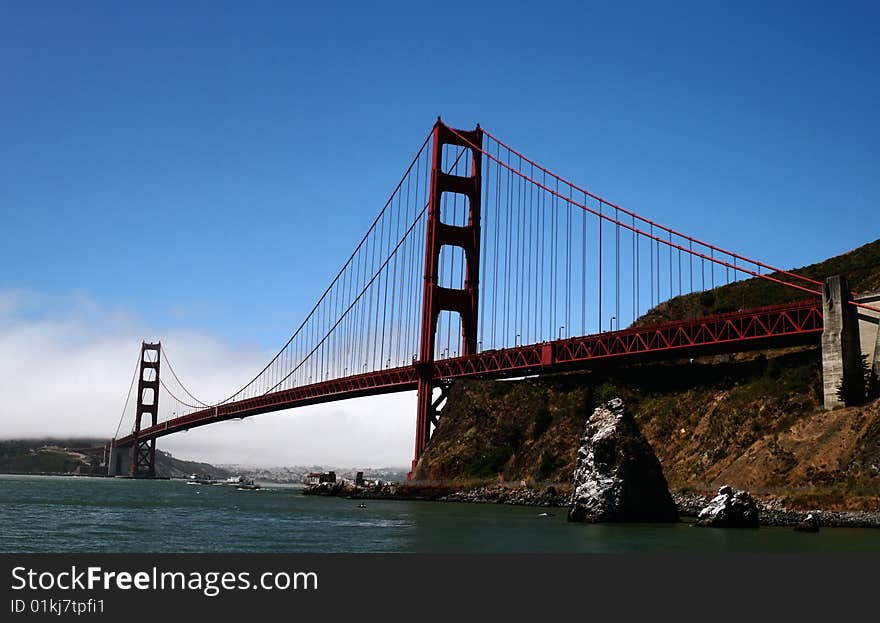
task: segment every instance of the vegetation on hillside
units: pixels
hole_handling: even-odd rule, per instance
[[[106,440],[88,439],[18,439],[14,440],[0,440],[0,473],[64,474],[91,470],[101,460],[86,450],[105,444]]]
[[[810,298],[808,293],[784,286],[757,277],[735,282],[710,290],[678,296],[658,305],[636,321],[636,325],[646,325],[735,311],[742,308],[751,308],[785,303]],[[815,264],[789,271],[821,281],[834,274],[842,274],[846,276],[852,289],[858,292],[868,293],[880,290],[880,239],[841,255]],[[722,268],[716,280],[725,279]]]
[[[35,474],[63,474],[104,475],[106,468],[101,466],[105,440],[95,439],[19,439],[17,440],[0,440],[0,473]],[[212,476],[216,478],[225,478],[231,475],[230,471],[204,463],[180,460],[165,451],[157,450],[156,461],[156,472],[159,477],[186,477],[193,473]]]
[[[504,382],[457,381],[439,425],[419,465],[416,476],[423,479],[480,482],[490,480],[568,483],[573,472],[577,450],[587,417],[599,403],[620,395],[628,404],[662,464],[672,489],[710,491],[725,483],[746,487],[760,493],[817,495],[843,491],[860,496],[880,496],[880,402],[838,412],[828,421],[821,406],[821,379],[818,349],[810,348],[765,355],[698,359],[685,367],[666,364],[637,365],[616,369],[612,375],[596,372]],[[801,436],[815,440],[813,451],[801,443]],[[764,466],[760,471],[749,468],[756,463]]]
[[[761,357],[731,363],[693,363],[683,374],[681,368],[667,364],[639,365],[620,368],[612,373],[590,372],[507,382],[462,381],[455,384],[446,409],[421,466],[431,479],[456,478],[481,478],[567,480],[573,469],[577,446],[586,418],[598,404],[613,397],[621,396],[656,440],[662,439],[670,451],[681,436],[680,430],[694,430],[697,405],[687,405],[700,394],[726,392],[730,409],[718,409],[711,428],[700,433],[700,442],[713,449],[706,456],[716,461],[731,449],[731,442],[741,445],[752,442],[761,434],[817,407],[820,384],[814,350],[768,359]],[[743,430],[735,426],[740,407],[758,398],[767,400],[762,416]],[[798,396],[796,405],[786,396]],[[789,415],[777,417],[784,409]]]

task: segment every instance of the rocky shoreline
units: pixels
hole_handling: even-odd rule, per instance
[[[544,487],[514,486],[501,484],[463,488],[455,484],[408,483],[358,487],[350,483],[339,482],[308,486],[302,491],[306,495],[333,496],[354,499],[414,500],[495,504],[542,507],[568,507],[571,493],[563,487],[551,485]],[[803,522],[810,513],[822,527],[880,528],[880,511],[830,511],[818,510],[800,511],[786,508],[778,498],[756,499],[761,526],[794,527]],[[673,492],[672,496],[681,517],[695,518],[713,496],[687,492]]]
[[[769,498],[763,499],[755,497],[759,512],[759,523],[763,526],[794,527],[804,522],[808,515],[812,515],[820,527],[880,528],[880,511],[829,511],[816,509],[805,511],[793,510],[785,507],[778,498]],[[693,493],[684,493],[680,492],[672,494],[681,515],[687,517],[695,517],[711,500],[712,496]]]

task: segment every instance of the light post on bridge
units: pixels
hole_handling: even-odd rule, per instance
[[[562,332],[565,327],[566,326],[562,325],[559,327],[558,334],[558,339],[562,340]]]
[[[609,331],[613,331],[613,324],[616,319],[615,315],[610,317],[609,326]]]

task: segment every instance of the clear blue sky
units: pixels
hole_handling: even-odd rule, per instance
[[[138,311],[159,334],[175,328],[197,328],[234,342],[280,346],[339,267],[379,209],[438,114],[455,127],[478,123],[544,164],[611,200],[680,230],[779,266],[800,266],[873,240],[880,235],[879,12],[876,3],[630,3],[442,3],[430,8],[422,3],[169,2],[1,2],[0,7],[0,210],[4,235],[0,250],[0,289],[85,295],[106,306]]]

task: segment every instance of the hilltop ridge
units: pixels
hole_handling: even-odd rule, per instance
[[[756,277],[752,277],[704,291],[677,296],[654,307],[636,321],[635,325],[641,326],[734,311],[741,308],[751,308],[786,303],[809,298],[807,293]],[[837,274],[846,275],[850,288],[861,293],[880,291],[880,238],[835,257],[816,263],[788,271],[820,281],[826,277]],[[779,277],[778,272],[769,275]]]
[[[16,439],[0,440],[0,473],[7,473],[49,475],[105,475],[105,468],[100,467],[106,439],[88,438],[43,438],[41,439]],[[156,454],[156,472],[158,477],[186,477],[193,473],[209,474],[216,478],[226,478],[232,474],[227,470],[204,462],[181,460],[167,452],[157,449]]]

